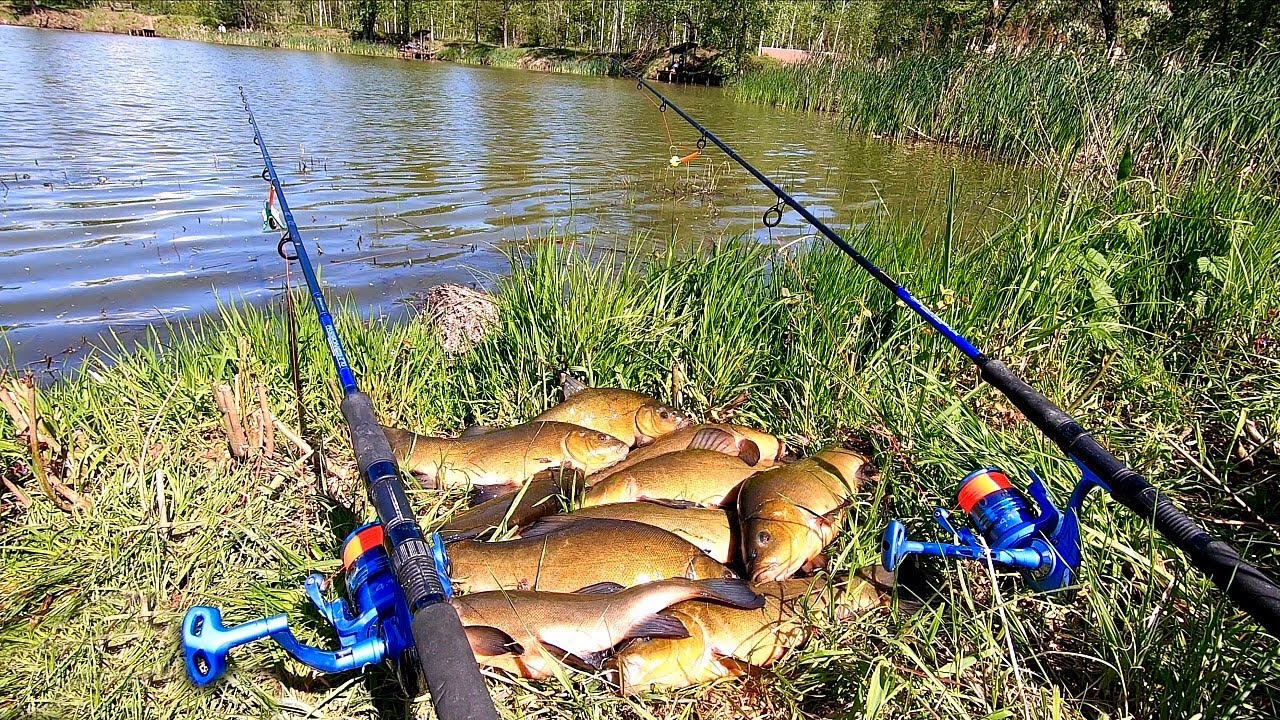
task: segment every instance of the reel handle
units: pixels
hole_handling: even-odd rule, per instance
[[[182,625],[182,641],[186,667],[189,676],[196,685],[203,687],[217,680],[226,670],[228,652],[234,647],[265,638],[288,628],[287,616],[282,614],[267,617],[228,628],[223,625],[220,610],[207,606],[193,606],[186,612]]]

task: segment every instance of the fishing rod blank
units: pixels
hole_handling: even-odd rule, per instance
[[[459,618],[451,604],[431,548],[418,525],[399,476],[394,455],[376,419],[370,397],[360,391],[313,268],[289,208],[282,187],[243,89],[241,95],[265,165],[264,176],[272,185],[296,258],[305,278],[344,394],[341,405],[359,468],[366,481],[368,494],[382,527],[391,564],[411,614],[417,671],[428,687],[437,716],[444,720],[496,720],[497,714]],[[402,671],[404,663],[414,658],[391,658]]]
[[[763,184],[784,204],[790,207],[969,358],[978,367],[980,377],[1003,394],[1070,458],[1096,477],[1115,499],[1152,523],[1156,529],[1190,558],[1192,564],[1208,575],[1230,598],[1270,633],[1280,638],[1280,587],[1259,569],[1242,559],[1231,546],[1212,537],[1141,476],[1109,452],[1080,425],[1071,416],[1012,372],[1004,363],[985,354],[812,213],[808,209],[743,158],[737,152],[637,74],[619,64],[620,69],[661,102],[660,111],[670,108],[701,134],[699,149],[709,140]]]

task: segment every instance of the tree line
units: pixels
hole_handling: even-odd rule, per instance
[[[762,45],[797,48],[857,58],[883,57],[908,52],[977,49],[1079,48],[1094,46],[1114,51],[1194,54],[1207,59],[1230,60],[1256,56],[1280,40],[1280,3],[1276,0],[134,0],[88,0],[77,5],[129,6],[144,13],[196,15],[229,27],[257,29],[300,25],[341,29],[367,41],[416,39],[481,42],[507,46],[554,46],[606,52],[650,52],[689,41],[744,55]]]

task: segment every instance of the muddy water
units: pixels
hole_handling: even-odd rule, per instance
[[[764,242],[791,242],[808,234],[793,213],[771,232],[759,220],[772,198],[715,151],[675,170],[667,159],[691,152],[696,136],[671,113],[662,116],[630,82],[429,63],[0,27],[0,352],[17,364],[57,370],[108,331],[131,343],[152,328],[212,312],[220,299],[266,303],[283,287],[283,268],[273,235],[262,233],[261,207],[267,190],[236,87],[245,86],[287,187],[289,199],[327,286],[371,313],[405,313],[404,299],[444,280],[484,284],[507,267],[502,248],[529,235],[573,232],[611,243],[641,233],[658,242],[674,235],[695,242],[748,232]],[[1020,194],[1018,171],[939,149],[895,146],[850,137],[834,120],[733,103],[717,89],[669,88],[670,95],[818,212],[843,227],[888,208],[939,215],[947,176],[954,167],[963,191],[959,220],[964,227],[980,227]]]

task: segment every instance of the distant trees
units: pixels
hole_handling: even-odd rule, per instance
[[[562,46],[609,52],[648,50],[693,41],[745,55],[761,43],[866,57],[924,50],[1040,46],[1122,48],[1132,51],[1183,51],[1217,59],[1244,58],[1280,41],[1280,0],[133,0],[89,0],[53,4],[130,6],[144,12],[198,15],[234,27],[305,25],[340,28],[366,39],[400,39],[419,32],[438,40],[465,40],[498,44]]]

